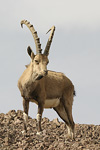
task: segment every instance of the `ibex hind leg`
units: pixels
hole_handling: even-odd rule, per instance
[[[73,139],[74,137],[74,130],[75,124],[73,120],[72,111],[73,97],[73,95],[68,98],[66,97],[63,97],[62,101],[63,103],[63,105],[67,114],[68,119],[69,121],[69,125],[67,127],[69,136],[70,135]]]
[[[62,102],[62,100],[59,105],[57,107],[53,108],[64,122],[66,123],[68,131],[68,136],[69,138],[73,138],[72,134],[72,130],[70,126],[70,124],[67,113],[66,112],[65,108]]]
[[[29,101],[24,99],[23,97],[23,108],[24,112],[23,113],[24,125],[24,131],[22,132],[27,132],[27,128],[28,116],[29,105]]]

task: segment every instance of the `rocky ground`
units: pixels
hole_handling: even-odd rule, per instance
[[[68,139],[67,134],[67,130],[65,125],[63,122],[59,122],[58,119],[53,119],[55,120],[51,121],[47,118],[43,118],[42,121],[42,126],[43,132],[42,136],[40,136],[36,135],[37,130],[36,125],[36,119],[33,119],[29,117],[27,128],[27,135],[26,133],[22,133],[24,125],[23,122],[23,116],[22,114],[23,112],[19,110],[16,112],[15,110],[11,110],[6,114],[1,113],[0,116],[0,150],[99,150],[100,148],[100,125],[96,125],[76,124],[75,129],[75,138],[74,140]]]

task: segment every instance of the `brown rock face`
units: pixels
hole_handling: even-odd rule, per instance
[[[0,150],[48,150],[46,149],[51,150],[99,150],[100,148],[100,125],[96,125],[76,124],[75,129],[75,138],[74,140],[68,139],[67,134],[67,130],[66,126],[63,122],[59,122],[59,120],[57,119],[53,119],[55,120],[51,121],[47,118],[43,118],[42,121],[42,129],[43,129],[41,137],[36,134],[37,130],[37,124],[36,119],[28,118],[27,131],[27,133],[22,133],[23,129],[24,129],[23,116],[23,112],[19,110],[16,112],[15,110],[11,110],[6,114],[0,114]]]

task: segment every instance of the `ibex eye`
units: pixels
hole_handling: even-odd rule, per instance
[[[38,64],[39,64],[39,61],[37,60],[34,61]]]

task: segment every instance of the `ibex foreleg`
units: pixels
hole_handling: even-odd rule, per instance
[[[23,115],[24,121],[24,131],[28,132],[27,131],[27,127],[28,115],[29,105],[29,101],[24,99],[23,97],[23,107],[24,111]]]
[[[38,125],[37,131],[38,129],[37,134],[40,135],[42,130],[41,125],[42,116],[43,110],[43,104],[39,103],[38,102],[38,107],[37,120],[37,127]]]

